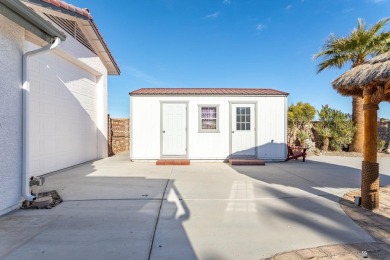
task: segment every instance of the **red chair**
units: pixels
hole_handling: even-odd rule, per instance
[[[300,156],[301,157],[303,158],[303,162],[305,162],[306,152],[307,148],[302,148],[302,149],[299,147],[294,147],[294,150],[291,146],[287,145],[288,151],[287,157],[285,161],[287,161],[293,159],[297,160]]]

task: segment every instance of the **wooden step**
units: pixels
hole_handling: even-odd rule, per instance
[[[186,159],[161,159],[156,161],[156,165],[186,165],[190,165],[190,160]]]
[[[231,165],[265,165],[265,161],[260,159],[256,159],[248,158],[250,159],[240,158],[233,158],[228,160]]]

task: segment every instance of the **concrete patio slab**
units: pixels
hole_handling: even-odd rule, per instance
[[[318,157],[310,158],[304,163],[300,161],[291,161],[283,163],[269,163],[265,166],[232,166],[222,163],[193,163],[189,166],[157,166],[153,163],[134,163],[129,161],[127,153],[85,164],[48,175],[44,190],[56,189],[65,202],[50,210],[22,210],[0,217],[0,258],[9,259],[108,259],[170,259],[174,258],[189,259],[257,259],[270,256],[278,252],[342,243],[374,242],[372,238],[343,212],[338,203],[339,197],[347,191],[360,187],[360,171],[354,161],[349,165],[348,160]],[[390,173],[381,170],[381,185],[390,185]]]
[[[155,242],[152,253],[152,259],[256,259],[269,256],[281,251],[296,249],[337,243],[373,241],[371,237],[359,229],[353,221],[345,217],[337,202],[330,202],[325,198],[311,199],[297,198],[289,199],[270,199],[246,201],[242,200],[188,200],[180,201],[183,208],[189,211],[182,210],[182,215],[178,213],[178,205],[172,201],[164,201],[156,234]]]
[[[182,257],[195,254],[197,259],[256,259],[256,257],[266,257],[287,248],[301,248],[343,243],[373,242],[372,238],[347,217],[340,208],[337,195],[358,185],[360,174],[358,170],[346,167],[334,166],[322,163],[308,161],[304,164],[288,163],[270,163],[265,167],[255,168],[251,166],[230,166],[226,164],[211,163],[206,165],[193,163],[191,168],[183,169],[174,168],[166,193],[156,234],[156,242],[151,255],[156,259],[169,259],[178,254]],[[189,238],[185,239],[174,236],[173,225],[181,218],[184,224],[177,230],[184,230]],[[185,240],[191,240],[191,247],[182,246]],[[339,177],[339,181],[326,178],[330,171],[331,178]],[[167,240],[167,233],[171,234]]]
[[[67,201],[50,210],[22,210],[2,218],[0,224],[0,259],[108,259],[147,259],[154,231],[154,227],[160,204],[158,201],[128,201],[97,200],[93,201]]]
[[[124,153],[108,158],[85,164],[51,174],[47,176],[44,189],[48,190],[52,189],[56,189],[64,200],[95,200],[124,199],[133,199],[162,198],[166,183],[172,171],[172,166],[162,167],[157,167],[152,163],[132,163],[129,161],[128,154]]]

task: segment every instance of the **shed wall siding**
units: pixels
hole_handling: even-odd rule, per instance
[[[17,207],[21,199],[22,146],[22,61],[24,34],[24,29],[1,15],[0,16],[0,110],[0,177],[1,181],[0,194],[1,201],[0,204],[0,215],[1,215]]]
[[[230,107],[229,102],[245,102],[252,103],[256,102],[257,106],[256,120],[257,138],[257,147],[258,157],[270,160],[284,160],[286,153],[286,139],[285,130],[286,124],[285,103],[286,97],[278,96],[275,97],[226,96],[131,96],[131,125],[130,129],[132,138],[131,147],[131,158],[135,160],[147,159],[152,160],[161,158],[160,145],[161,145],[160,138],[161,131],[160,120],[161,115],[160,106],[160,102],[188,102],[188,142],[187,146],[189,159],[215,159],[219,160],[226,159],[230,154]],[[219,133],[200,133],[199,130],[198,106],[203,104],[212,105],[219,105]]]
[[[258,134],[259,141],[258,148],[258,156],[263,159],[273,159],[284,160],[286,156],[287,135],[285,131],[286,127],[287,120],[286,116],[285,107],[285,97],[264,97],[259,101],[258,106],[258,117],[259,121],[258,126],[259,131]]]

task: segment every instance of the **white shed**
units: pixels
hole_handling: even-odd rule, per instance
[[[130,92],[130,133],[130,160],[155,160],[167,158],[184,158],[194,160],[225,160],[229,158],[256,158],[268,161],[278,161],[286,159],[287,149],[287,99],[288,93],[272,89],[216,88],[144,88]]]

